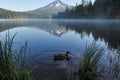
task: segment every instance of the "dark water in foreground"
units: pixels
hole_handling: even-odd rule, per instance
[[[33,71],[34,75],[38,77],[40,77],[44,80],[43,78],[45,78],[45,80],[66,80],[66,79],[69,75],[69,71],[73,69],[76,65],[78,62],[79,55],[82,54],[85,48],[86,44],[90,44],[94,41],[98,41],[96,42],[107,48],[107,50],[112,49],[117,49],[117,48],[120,44],[120,20],[51,20],[43,19],[45,20],[40,19],[42,20],[0,20],[0,38],[4,37],[8,31],[9,28],[10,36],[13,36],[17,31],[17,34],[14,41],[14,48],[17,49],[27,41],[30,49],[30,51],[27,55],[27,62],[31,64]],[[64,52],[69,51],[73,54],[71,54],[72,58],[68,61],[65,60],[61,61],[54,61],[53,58],[54,54],[61,53],[66,53]]]

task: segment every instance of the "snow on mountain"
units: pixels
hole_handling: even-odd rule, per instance
[[[56,0],[52,2],[51,3],[44,7],[42,8],[52,8],[61,9],[65,9],[68,5],[64,3],[60,0]]]
[[[47,5],[41,8],[39,8],[28,12],[36,13],[40,13],[45,14],[43,13],[53,14],[57,14],[58,12],[62,12],[66,10],[67,6],[68,7],[70,6],[64,3],[60,0],[56,0]]]

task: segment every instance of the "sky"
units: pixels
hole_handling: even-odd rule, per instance
[[[0,0],[0,8],[2,8],[15,11],[26,11],[31,10],[42,7],[48,4],[53,1],[55,0]],[[77,4],[75,3],[80,4],[81,2],[81,0],[60,0],[63,2],[67,4],[75,6]],[[91,0],[93,1],[95,0]]]

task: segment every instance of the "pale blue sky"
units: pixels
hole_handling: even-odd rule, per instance
[[[42,7],[48,4],[53,1],[55,0],[0,0],[0,8],[2,8],[16,11],[23,11],[30,10]],[[80,0],[60,0],[63,1],[65,3],[66,3],[70,5],[76,5],[77,2],[78,4],[82,1]],[[95,0],[91,0],[93,1]]]

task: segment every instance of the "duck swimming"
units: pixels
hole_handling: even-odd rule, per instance
[[[69,54],[72,54],[68,51],[67,50],[66,54],[55,54],[54,56],[54,60],[62,60],[67,59],[65,60],[70,60],[70,58]]]

